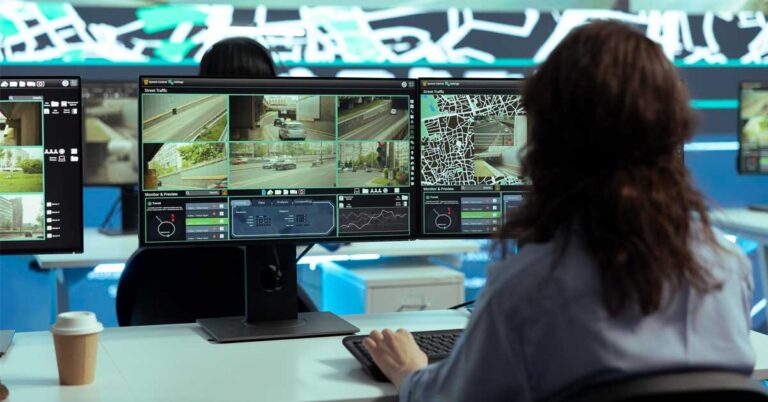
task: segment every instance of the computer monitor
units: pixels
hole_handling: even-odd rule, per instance
[[[120,228],[104,227],[100,229],[104,234],[121,234],[136,233],[138,225],[138,194],[137,190],[138,180],[138,118],[137,97],[138,87],[136,79],[127,81],[115,80],[107,81],[99,80],[83,82],[83,96],[85,120],[85,155],[84,185],[89,186],[116,186],[120,188],[120,196],[115,202],[112,212],[119,204],[122,218]]]
[[[247,293],[246,322],[265,321],[248,315],[251,310],[265,309],[260,317],[290,319],[296,316],[295,306],[295,245],[324,241],[351,241],[411,239],[416,235],[415,137],[413,125],[416,89],[413,79],[347,79],[297,78],[245,79],[153,76],[140,78],[139,114],[142,179],[140,197],[140,242],[141,246],[245,245],[247,286],[254,284],[249,279],[281,270],[280,278],[289,286],[284,300],[270,299],[276,292],[262,292],[257,283]],[[240,319],[233,328],[220,328],[219,323],[201,319],[201,324],[219,341],[251,339],[262,335],[243,335]],[[275,244],[288,245],[277,250]],[[312,332],[309,324],[303,329]]]
[[[18,77],[0,76],[0,254],[25,254],[78,253],[83,251],[82,140],[82,120],[81,81],[79,77]]]
[[[739,90],[739,122],[738,129],[739,147],[738,164],[739,172],[743,174],[768,174],[768,82],[741,82]]]
[[[740,174],[750,175],[768,174],[768,82],[753,82],[740,82],[739,93],[739,104],[738,113],[739,119],[738,130],[739,148],[737,165]],[[768,204],[764,205],[752,205],[748,208],[768,213]]]
[[[419,111],[421,208],[420,238],[446,238],[450,237],[477,238],[488,237],[499,232],[508,213],[521,204],[529,185],[529,180],[522,176],[519,155],[527,140],[527,127],[521,92],[522,79],[472,79],[420,78],[418,87]]]

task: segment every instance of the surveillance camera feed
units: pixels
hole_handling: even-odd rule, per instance
[[[76,77],[0,77],[0,177],[0,254],[69,253],[82,251],[83,234],[82,229],[82,113],[80,79]]]
[[[280,79],[142,78],[140,85],[142,191],[140,197],[142,212],[142,244],[160,244],[272,240],[307,241],[335,240],[407,239],[415,237],[417,223],[413,216],[415,139],[412,121],[415,105],[416,84],[412,80]]]
[[[740,123],[739,140],[740,144],[739,157],[739,170],[743,173],[758,173],[763,174],[768,173],[768,82],[750,82],[741,84],[740,103]]]
[[[528,180],[522,176],[519,155],[527,140],[527,125],[521,97],[519,80],[419,79],[419,92],[421,116],[420,158],[422,194],[422,220],[421,233],[423,237],[468,236],[486,236],[500,231],[507,215],[522,203]]]

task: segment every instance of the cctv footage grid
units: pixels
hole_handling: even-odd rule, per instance
[[[142,243],[161,243],[223,241],[358,238],[409,238],[415,231],[416,222],[412,217],[414,192],[413,113],[415,105],[415,82],[408,80],[266,79],[213,79],[178,77],[141,77],[140,82],[140,139],[143,174],[141,203],[144,213]]]
[[[37,251],[56,252],[77,252],[82,250],[82,203],[81,162],[82,150],[80,80],[74,77],[51,78],[17,77],[0,77],[0,181],[0,254],[28,253]]]
[[[521,204],[529,182],[522,174],[518,154],[527,141],[527,124],[521,96],[521,81],[484,79],[471,80],[455,79],[419,79],[420,161],[422,193],[422,219],[420,233],[422,237],[476,236],[480,237],[499,232],[508,214]]]
[[[740,142],[739,157],[739,170],[743,173],[768,174],[768,82],[743,82],[740,87],[739,122],[739,138]]]

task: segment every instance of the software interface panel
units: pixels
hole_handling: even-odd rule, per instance
[[[81,252],[82,248],[82,113],[80,79],[75,77],[0,77],[0,254],[45,252],[50,253]]]
[[[140,132],[142,179],[142,242],[146,244],[189,242],[240,242],[257,240],[324,241],[338,239],[413,238],[417,223],[414,218],[415,176],[414,132],[415,80],[303,79],[215,79],[180,77],[141,77],[140,82]]]
[[[521,98],[521,80],[454,79],[419,79],[420,158],[422,197],[421,237],[460,236],[486,236],[500,231],[507,214],[521,203],[529,181],[522,176],[519,155],[527,140],[526,117]]]
[[[740,149],[739,156],[739,170],[743,173],[768,173],[768,82],[744,82],[740,87],[739,130]]]

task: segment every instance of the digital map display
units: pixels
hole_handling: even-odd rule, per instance
[[[497,185],[522,185],[527,183],[521,176],[518,154],[527,139],[527,128],[521,95],[421,95],[421,167],[422,181],[423,185],[473,185],[478,184]]]

